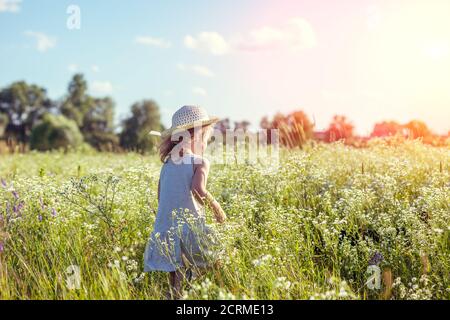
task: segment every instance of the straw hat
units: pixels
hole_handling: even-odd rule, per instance
[[[174,114],[172,118],[172,125],[169,129],[165,130],[161,133],[156,131],[150,131],[150,134],[164,137],[172,134],[176,130],[185,130],[193,128],[213,124],[220,120],[216,117],[209,117],[205,109],[201,107],[197,106],[184,106],[177,110]]]

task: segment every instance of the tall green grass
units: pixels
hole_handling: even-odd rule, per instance
[[[214,225],[221,239],[223,254],[220,265],[184,287],[184,297],[203,299],[431,299],[450,299],[450,148],[430,148],[419,143],[408,142],[400,146],[392,147],[380,144],[366,149],[355,149],[338,144],[307,147],[302,150],[282,150],[278,169],[268,168],[261,164],[241,164],[213,165],[208,184],[210,190],[222,204],[229,218],[225,225]],[[92,154],[31,153],[24,155],[0,156],[0,176],[3,180],[0,189],[0,299],[163,299],[167,285],[167,275],[159,272],[143,274],[142,256],[154,220],[157,207],[157,185],[160,167],[157,157],[147,157],[134,154]],[[383,279],[381,288],[372,290],[367,287],[367,269],[376,254]],[[70,285],[73,275],[70,266],[79,267],[80,287],[75,289]]]

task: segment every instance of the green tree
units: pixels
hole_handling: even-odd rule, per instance
[[[100,151],[112,151],[116,150],[119,144],[119,138],[114,132],[114,102],[110,97],[100,98],[95,98],[87,94],[88,86],[82,74],[76,74],[69,83],[68,90],[68,94],[61,106],[61,113],[68,118],[75,121],[84,137],[85,141]]]
[[[74,120],[77,124],[80,129],[83,125],[84,114],[90,109],[91,102],[91,98],[87,94],[87,83],[84,78],[83,74],[75,74],[69,84],[68,89],[68,95],[64,100],[60,108],[61,113],[68,118]]]
[[[114,102],[111,98],[107,97],[105,98],[91,98],[89,103],[89,107],[84,114],[81,130],[84,132],[101,131],[107,131],[113,129],[114,111]]]
[[[67,118],[61,115],[54,115],[49,113],[44,116],[42,122],[34,127],[31,134],[30,144],[30,148],[35,150],[44,151],[58,149],[62,149],[66,150],[70,147],[79,147],[83,142],[83,138],[75,121]]]
[[[154,136],[149,135],[149,131],[154,130],[160,131],[162,128],[160,117],[159,107],[155,101],[151,100],[143,100],[132,105],[131,110],[131,116],[123,121],[122,124],[123,129],[120,136],[120,143],[123,148],[135,150],[142,153],[153,150],[157,142]]]
[[[0,138],[2,138],[3,137],[6,130],[6,128],[8,124],[9,120],[7,115],[3,113],[0,113]]]
[[[95,148],[100,151],[117,151],[119,144],[119,137],[114,132],[114,126],[113,122],[114,118],[114,103],[112,99],[108,97],[104,98],[95,98],[91,100],[91,105],[88,111],[84,114],[83,123],[81,130],[86,141]]]
[[[3,122],[6,126],[4,130],[4,135],[9,138],[10,137],[24,143],[28,142],[32,129],[36,122],[47,112],[53,107],[53,103],[48,97],[45,89],[36,85],[30,85],[23,81],[14,83],[0,91],[0,114],[2,114]]]

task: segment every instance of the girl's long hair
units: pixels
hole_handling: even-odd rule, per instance
[[[178,142],[170,140],[172,139],[172,136],[170,135],[163,137],[159,145],[159,154],[161,162],[165,163],[164,162],[166,161],[169,154],[176,145]]]
[[[177,141],[172,141],[172,135],[168,135],[164,137],[163,137],[159,145],[159,154],[161,162],[166,162],[166,161],[170,155],[170,154],[175,146],[182,141],[182,137]],[[202,126],[201,135],[202,133],[202,139],[207,130],[204,129],[211,126],[212,125],[204,125],[206,126]],[[194,136],[194,132],[195,128],[185,130],[190,134],[191,138],[195,137]]]

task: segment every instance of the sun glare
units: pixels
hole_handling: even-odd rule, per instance
[[[449,52],[450,52],[449,48],[449,44],[441,41],[442,42],[435,42],[428,44],[425,46],[423,51],[426,56],[434,60],[440,60],[449,56]]]

